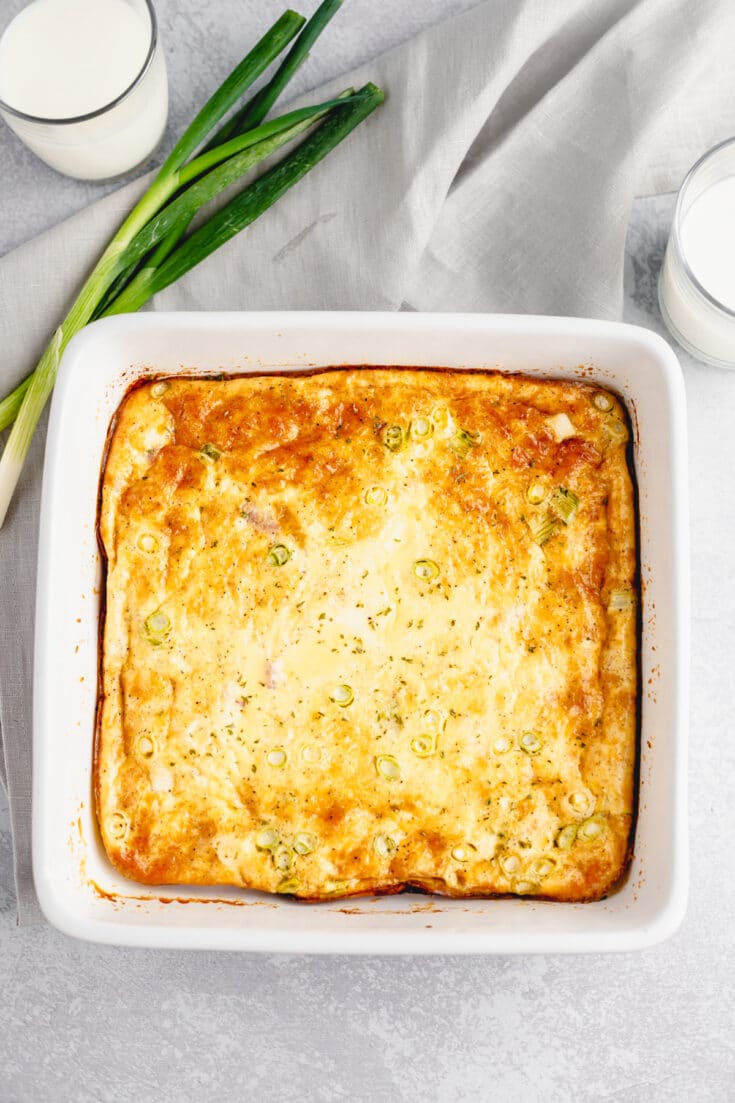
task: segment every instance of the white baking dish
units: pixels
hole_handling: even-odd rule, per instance
[[[54,397],[46,455],[41,516],[34,693],[34,872],[41,905],[51,923],[77,937],[106,942],[173,947],[278,951],[394,953],[563,952],[638,949],[673,933],[687,905],[686,739],[688,710],[688,582],[686,426],[684,388],[678,363],[668,346],[650,331],[614,323],[541,317],[392,314],[191,314],[123,316],[94,324],[74,339],[64,356]],[[595,379],[624,396],[633,418],[640,507],[641,566],[643,587],[640,806],[632,871],[622,889],[603,902],[577,905],[514,899],[464,901],[408,894],[311,905],[234,890],[151,889],[124,881],[107,862],[96,829],[91,787],[101,569],[95,531],[99,471],[111,416],[132,381],[151,373],[244,372],[275,368],[294,370],[347,363],[499,368],[543,376]]]

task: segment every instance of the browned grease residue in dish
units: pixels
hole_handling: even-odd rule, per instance
[[[69,823],[70,831],[67,841],[67,845],[72,858],[78,858],[80,882],[83,884],[86,880],[87,874],[86,846],[83,832],[82,817],[84,809],[84,804],[80,803],[78,809],[78,814],[76,819],[72,819]]]
[[[88,883],[98,897],[111,901],[115,905],[122,905],[129,901],[133,901],[147,903],[152,902],[164,905],[173,904],[217,904],[235,907],[261,907],[273,909],[279,905],[267,901],[253,900],[231,900],[219,898],[197,897],[190,898],[182,897],[170,897],[124,894],[120,894],[107,891],[90,878]]]

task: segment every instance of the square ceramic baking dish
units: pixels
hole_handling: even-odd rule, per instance
[[[93,324],[74,339],[64,355],[54,396],[46,455],[41,516],[35,657],[33,839],[35,881],[42,908],[52,924],[79,938],[130,945],[327,953],[497,953],[633,950],[670,936],[684,916],[687,889],[686,739],[688,711],[688,563],[686,423],[684,389],[679,365],[667,344],[647,330],[614,323],[546,317],[343,313],[212,314],[128,315]],[[131,382],[151,374],[257,372],[274,368],[292,371],[339,364],[367,364],[493,368],[559,378],[593,380],[620,393],[631,412],[640,514],[642,605],[640,796],[634,860],[625,885],[604,901],[577,905],[519,899],[455,900],[412,894],[305,905],[289,899],[227,889],[151,888],[124,881],[106,859],[96,828],[91,786],[101,578],[101,562],[95,532],[99,475],[110,419]]]

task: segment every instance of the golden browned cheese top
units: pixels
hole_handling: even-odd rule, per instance
[[[620,879],[628,862],[633,818],[636,739],[636,562],[633,488],[626,460],[626,415],[615,397],[589,385],[491,373],[355,367],[308,374],[158,381],[131,391],[118,411],[103,479],[99,534],[108,560],[95,778],[98,816],[104,845],[115,867],[137,882],[242,886],[314,899],[415,886],[453,895],[524,894],[567,900],[598,899]]]

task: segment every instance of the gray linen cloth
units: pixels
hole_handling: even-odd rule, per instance
[[[158,310],[350,309],[508,311],[618,317],[621,310],[624,242],[632,197],[675,189],[689,165],[711,145],[735,132],[735,4],[730,0],[489,0],[323,89],[320,94],[373,78],[387,90],[387,104],[265,216],[153,303]],[[0,532],[0,721],[13,830],[19,922],[39,921],[31,871],[31,693],[36,544],[44,431],[38,433],[6,525]],[[0,395],[30,370],[102,247],[144,185],[138,180],[15,251],[0,261]]]

